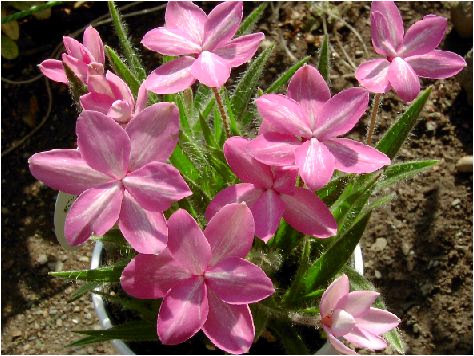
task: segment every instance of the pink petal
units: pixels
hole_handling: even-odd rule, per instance
[[[398,52],[398,56],[406,57],[425,54],[435,49],[440,43],[446,31],[447,25],[447,19],[441,16],[427,15],[422,20],[418,21],[409,28],[406,33],[403,41],[403,45]]]
[[[90,26],[84,31],[83,38],[83,42],[84,46],[88,49],[94,58],[94,62],[103,63],[105,62],[105,57],[104,52],[103,43],[97,30]]]
[[[112,98],[116,98],[109,82],[104,75],[89,75],[87,79],[87,85],[89,92],[93,92],[93,93],[105,95]]]
[[[404,30],[403,21],[399,11],[396,5],[393,1],[373,1],[371,4],[371,12],[379,12],[385,17],[386,21],[389,25],[389,33],[390,43],[392,44],[393,48],[397,49],[403,40]]]
[[[190,279],[183,281],[173,287],[164,298],[159,311],[157,326],[157,332],[161,342],[165,345],[176,345],[187,340],[199,331],[206,321],[209,309],[207,295],[207,289],[202,278],[195,277]]]
[[[211,256],[211,249],[207,240],[196,221],[191,216],[187,211],[180,209],[171,215],[168,221],[169,232],[168,249],[173,257],[178,262],[194,275],[202,275],[206,269]]]
[[[72,205],[67,215],[64,228],[65,236],[69,244],[75,246],[80,244],[87,240],[92,234],[97,235],[102,235],[112,228],[117,221],[119,217],[123,195],[122,188],[118,182],[112,182],[89,189],[82,193]]]
[[[384,339],[356,326],[352,330],[343,336],[346,340],[352,343],[358,347],[365,348],[372,350],[381,350],[386,348],[387,344]]]
[[[420,90],[420,84],[419,79],[415,72],[406,61],[398,57],[396,57],[390,65],[388,72],[388,77],[391,85],[395,91],[404,102],[409,102],[416,98]]]
[[[243,64],[248,62],[253,57],[259,46],[265,37],[263,33],[260,32],[247,35],[241,36],[214,50],[213,52],[217,55],[225,60],[230,67],[237,67]]]
[[[79,97],[80,103],[83,109],[86,110],[97,111],[106,115],[107,115],[111,107],[115,100],[109,96],[102,94],[92,93],[90,92]]]
[[[78,146],[82,156],[89,166],[114,178],[121,179],[127,172],[131,149],[130,140],[126,132],[121,128],[117,122],[103,114],[98,112],[85,110],[79,116],[76,125],[77,140]]]
[[[63,36],[63,43],[66,50],[67,54],[77,59],[81,60],[82,58],[83,51],[82,50],[84,46],[80,42],[73,38],[69,36]]]
[[[62,58],[63,63],[68,66],[81,81],[85,83],[87,82],[88,66],[87,64],[86,64],[82,61],[71,56],[67,54],[63,53],[61,58]]]
[[[159,254],[166,246],[168,234],[168,229],[162,213],[158,212],[153,212],[146,210],[133,198],[129,192],[125,190],[119,218],[119,227],[125,238],[129,242],[133,249],[140,253],[147,254]]]
[[[53,59],[48,59],[39,64],[38,66],[40,70],[45,76],[54,81],[64,83],[68,83],[67,77],[65,73],[62,61]]]
[[[261,239],[266,243],[270,240],[275,233],[285,210],[286,206],[277,193],[274,190],[270,189],[264,192],[252,206],[250,206],[255,222],[255,235]]]
[[[141,206],[148,210],[162,212],[168,209],[174,201],[180,200],[192,194],[189,188],[177,169],[168,164],[160,162],[152,162],[128,174],[122,181],[124,187],[128,190]]]
[[[330,137],[335,137],[346,133],[352,129],[366,111],[368,106],[369,98],[369,93],[363,88],[349,88],[335,95],[324,104],[319,112],[320,118],[319,122],[320,126],[313,131],[313,137],[317,137],[319,140]]]
[[[305,65],[297,70],[291,79],[288,88],[287,96],[299,103],[306,116],[312,131],[318,126],[318,117],[319,111],[323,103],[329,100],[331,96],[329,88],[326,82],[317,69],[310,65]]]
[[[186,34],[183,29],[160,27],[148,31],[144,36],[141,42],[144,46],[150,50],[155,51],[163,55],[177,56],[180,55],[187,55],[200,53],[201,49],[200,44],[190,40],[189,35]]]
[[[174,103],[163,103],[154,104],[146,108],[134,117],[132,121],[127,125],[126,130],[131,142],[131,151],[129,169],[131,171],[135,170],[153,161],[159,161],[163,162],[168,159],[175,147],[178,141],[179,131],[179,111]]]
[[[132,109],[129,104],[124,101],[120,100],[115,100],[112,104],[110,108],[107,113],[107,116],[110,117],[119,123],[123,123],[122,124],[126,123],[131,119],[132,115]]]
[[[113,73],[107,70],[106,78],[110,86],[114,96],[116,99],[120,99],[128,103],[131,108],[135,107],[135,102],[130,89],[126,83],[119,77]]]
[[[258,136],[253,140],[250,143],[247,147],[247,151],[257,160],[265,164],[270,165],[286,166],[293,165],[295,161],[295,149],[302,144],[294,136],[278,134],[279,133],[267,133]]]
[[[228,204],[235,203],[240,203],[244,202],[250,207],[254,204],[264,191],[257,188],[252,184],[248,183],[241,183],[239,184],[233,185],[220,191],[209,204],[205,212],[205,216],[208,221],[223,207]]]
[[[331,330],[332,334],[336,337],[340,337],[346,334],[353,329],[355,325],[355,321],[352,315],[344,310],[336,309],[332,315],[331,320],[332,318]]]
[[[367,313],[360,317],[356,318],[356,322],[358,327],[367,331],[375,335],[381,335],[398,326],[400,319],[395,315],[385,310],[380,309],[371,307]]]
[[[241,1],[229,1],[218,4],[209,14],[205,27],[203,47],[206,51],[211,51],[228,43],[236,33],[242,20],[243,12],[243,5]]]
[[[385,56],[392,57],[396,56],[397,44],[391,36],[393,29],[391,31],[391,26],[388,21],[383,14],[377,11],[371,11],[371,35],[372,43],[376,53]]]
[[[231,257],[223,260],[214,266],[208,269],[205,274],[207,287],[215,293],[218,298],[227,303],[234,304],[247,304],[257,302],[268,297],[275,292],[272,282],[266,275],[261,268],[243,259],[235,257]]]
[[[333,174],[335,167],[335,159],[333,155],[329,150],[324,143],[320,142],[317,139],[313,138],[310,140],[305,142],[295,150],[295,160],[296,164],[299,168],[299,174],[309,189],[314,191],[321,188],[329,182]]]
[[[159,94],[173,94],[184,90],[190,87],[194,83],[195,79],[191,73],[191,66],[195,60],[193,57],[184,56],[166,63],[159,67],[148,76],[144,83],[147,90]]]
[[[346,173],[370,173],[381,168],[386,165],[389,165],[391,161],[386,155],[372,147],[350,139],[342,138],[334,138],[323,142],[335,158],[335,168]]]
[[[188,271],[184,269],[181,265],[174,260],[167,249],[158,255],[146,254],[138,254],[125,268],[122,273],[120,280],[121,285],[126,293],[136,298],[143,299],[156,299],[164,297],[169,290],[171,288],[182,281],[190,278],[191,276]]]
[[[250,210],[244,203],[240,204],[234,203],[225,206],[221,209],[212,217],[203,233],[211,246],[212,258],[209,265],[214,265],[226,258],[231,257],[245,257],[250,250],[253,242],[255,229],[254,219]]]
[[[185,35],[196,44],[201,44],[204,36],[204,27],[207,20],[207,16],[203,10],[196,5],[189,1],[172,1],[167,4],[165,15],[166,28],[178,29],[182,30]]]
[[[355,73],[355,78],[359,81],[360,85],[364,87],[368,90],[375,93],[387,93],[390,89],[390,84],[388,78],[388,70],[390,63],[385,59],[374,59],[363,62],[357,69]]]
[[[232,137],[227,139],[224,145],[223,151],[227,161],[232,170],[242,182],[251,183],[260,188],[270,188],[273,183],[273,176],[270,167],[261,163],[256,160],[247,152],[247,148],[251,140],[240,137]]]
[[[325,327],[324,328],[327,334],[329,340],[334,349],[342,354],[355,355],[357,355],[357,353],[343,344],[343,343],[331,334],[329,330]]]
[[[202,329],[208,338],[219,348],[227,352],[234,354],[240,354],[248,352],[251,346],[255,336],[255,328],[250,310],[247,305],[233,305],[225,303],[221,300],[209,289],[208,296],[209,310],[206,321]]]
[[[271,168],[274,175],[274,183],[272,188],[279,193],[284,193],[291,194],[295,191],[296,179],[298,175],[298,167],[284,167],[272,166]]]
[[[320,238],[324,238],[336,235],[337,231],[337,223],[327,207],[315,194],[308,190],[300,188],[296,188],[295,193],[292,195],[283,194],[279,197],[285,202],[287,207],[283,216],[288,223],[297,230],[303,233]]]
[[[304,112],[298,103],[289,97],[279,94],[265,94],[255,100],[258,111],[264,121],[268,122],[276,132],[301,137],[311,137],[311,129],[309,125],[309,118],[306,118]]]
[[[224,59],[213,53],[207,51],[203,51],[200,55],[194,62],[191,67],[191,74],[198,80],[205,85],[209,87],[214,87],[218,88],[222,86],[229,79],[230,75],[230,66]]]
[[[147,107],[148,95],[148,93],[145,85],[142,83],[139,88],[137,96],[137,98],[135,106],[135,115],[139,114],[142,111]]]
[[[380,294],[374,291],[353,291],[344,296],[338,302],[335,309],[342,309],[349,313],[355,317],[362,316],[369,311],[370,306],[374,303],[376,299]]]
[[[322,296],[319,307],[320,307],[320,313],[323,318],[328,315],[335,309],[336,305],[340,299],[349,293],[349,280],[347,276],[343,274],[331,283]]]
[[[437,50],[432,51],[422,55],[408,57],[404,59],[412,68],[418,76],[433,79],[444,79],[455,75],[461,71],[466,65],[464,58],[452,52]]]
[[[38,153],[30,157],[28,161],[31,174],[37,179],[43,182],[51,188],[71,194],[78,195],[92,187],[111,181],[110,177],[102,173],[91,168],[84,160],[78,150],[70,149],[57,149],[49,151]]]

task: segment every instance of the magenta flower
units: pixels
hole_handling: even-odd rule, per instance
[[[257,108],[263,120],[259,135],[248,146],[249,153],[257,160],[267,165],[286,166],[297,166],[301,177],[310,190],[315,190],[320,188],[329,182],[335,169],[348,173],[369,173],[391,163],[386,155],[367,145],[345,138],[338,137],[352,129],[367,109],[369,97],[368,92],[362,88],[350,88],[331,97],[328,86],[318,71],[313,66],[305,65],[296,72],[289,83],[287,95],[267,94],[256,99]]]
[[[63,62],[76,74],[79,79],[86,83],[89,74],[103,74],[103,67],[105,60],[103,43],[98,32],[90,25],[84,32],[83,37],[83,44],[68,36],[64,36],[63,40],[66,52],[62,54],[62,60],[48,59],[42,62],[38,67],[45,76],[54,81],[64,83],[69,83],[63,67]]]
[[[297,230],[305,234],[323,238],[336,235],[337,229],[337,223],[326,205],[313,193],[305,189],[295,187],[297,173],[296,169],[280,167],[271,167],[258,162],[247,153],[248,140],[240,137],[233,137],[228,139],[224,145],[224,153],[229,165],[243,183],[231,186],[219,192],[209,205],[205,214],[206,219],[211,219],[225,204],[245,202],[249,206],[255,221],[255,235],[266,242],[274,235],[282,217]]]
[[[255,53],[264,37],[263,33],[258,33],[242,36],[232,39],[236,33],[242,20],[243,12],[243,3],[230,1],[219,4],[207,15],[196,5],[191,2],[173,1],[167,3],[165,18],[165,27],[156,28],[146,33],[141,43],[147,48],[164,55],[175,56],[182,56],[159,67],[149,75],[145,83],[148,90],[160,94],[167,94],[180,92],[189,87],[197,80],[209,87],[220,87],[229,79],[231,68],[239,66],[249,61]]]
[[[191,192],[183,179],[175,168],[165,162],[172,152],[178,140],[179,124],[179,115],[177,107],[172,103],[159,103],[146,108],[129,123],[125,129],[104,114],[94,111],[83,111],[78,118],[76,126],[78,149],[57,149],[36,154],[29,158],[30,172],[39,180],[54,189],[79,196],[69,210],[65,223],[65,237],[71,245],[81,244],[93,234],[102,235],[112,228],[117,221],[124,236],[133,248],[139,252],[153,254],[161,252],[167,244],[167,226],[162,212],[169,208],[173,202],[189,196]]]
[[[380,350],[386,348],[387,344],[381,335],[396,327],[400,323],[400,319],[395,315],[385,310],[370,307],[379,295],[379,292],[369,291],[357,291],[349,292],[349,281],[347,276],[343,274],[330,285],[324,293],[320,302],[320,312],[322,325],[328,336],[330,342],[335,349],[344,354],[358,354],[343,344],[338,338],[342,337],[358,347],[365,348],[372,350]]]
[[[274,293],[272,282],[259,267],[243,259],[251,249],[254,233],[254,222],[251,212],[245,204],[229,204],[220,210],[210,221],[203,233],[197,223],[186,211],[181,209],[174,213],[168,221],[169,234],[167,248],[159,255],[138,254],[125,268],[121,277],[121,284],[124,290],[133,297],[144,299],[153,299],[164,298],[160,307],[157,324],[157,332],[162,344],[175,345],[185,341],[197,333],[201,329],[216,346],[229,353],[246,353],[249,349],[256,334],[251,313],[248,304],[262,300]]]
[[[390,1],[373,1],[371,7],[371,23],[372,41],[375,51],[386,58],[382,59],[373,59],[362,63],[358,68],[355,75],[361,85],[375,93],[385,93],[393,88],[403,101],[408,102],[416,98],[420,90],[419,77],[434,79],[442,79],[450,77],[461,71],[466,65],[465,59],[453,52],[436,50],[444,36],[448,22],[444,17],[429,15],[412,25],[404,35],[403,21],[399,11],[394,2]]]

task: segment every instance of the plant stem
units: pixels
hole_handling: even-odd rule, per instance
[[[227,137],[231,137],[231,133],[230,131],[228,119],[225,111],[221,96],[220,97],[219,89],[217,88],[212,88],[213,91],[216,99],[221,116]]]
[[[369,130],[368,131],[367,140],[367,144],[371,146],[373,133],[375,128],[376,118],[379,106],[381,100],[382,94],[375,94],[374,98],[374,102],[371,114]]]

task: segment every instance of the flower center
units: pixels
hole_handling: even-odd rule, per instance
[[[321,321],[323,325],[329,328],[331,328],[332,324],[332,313],[330,313],[323,317]]]

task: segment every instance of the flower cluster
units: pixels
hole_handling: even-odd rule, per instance
[[[148,106],[148,90],[157,94],[174,94],[189,88],[196,81],[215,90],[216,100],[222,106],[218,90],[229,80],[231,69],[250,61],[264,37],[262,32],[235,37],[242,21],[243,3],[230,1],[218,5],[208,14],[191,2],[169,2],[166,8],[165,24],[146,33],[141,43],[147,48],[166,56],[179,56],[155,69],[141,85],[135,98],[124,79],[110,71],[104,72],[105,62],[103,44],[97,31],[91,26],[84,31],[83,44],[69,37],[64,37],[65,52],[60,60],[47,59],[39,67],[49,79],[64,83],[69,82],[65,64],[85,85],[88,92],[80,97],[81,111],[76,124],[77,148],[53,150],[35,154],[29,159],[30,171],[36,178],[52,188],[78,196],[69,210],[65,223],[65,237],[72,246],[82,244],[92,235],[104,235],[116,225],[136,253],[123,270],[120,282],[125,293],[139,299],[163,299],[158,313],[157,334],[163,344],[176,345],[190,338],[201,329],[218,348],[230,353],[246,353],[255,338],[255,328],[248,304],[261,301],[275,293],[274,284],[261,267],[246,260],[256,236],[268,246],[283,220],[304,235],[324,240],[338,234],[338,223],[329,209],[316,193],[330,182],[336,170],[350,174],[372,173],[392,163],[387,155],[373,147],[344,137],[360,120],[369,106],[369,92],[384,93],[393,88],[403,101],[412,101],[420,91],[419,77],[446,78],[459,72],[465,65],[464,60],[454,53],[436,50],[446,30],[446,19],[431,15],[416,23],[404,35],[402,19],[394,2],[374,2],[371,9],[372,39],[376,52],[386,58],[364,61],[355,74],[362,87],[346,89],[333,95],[318,69],[311,65],[303,65],[292,76],[285,94],[263,94],[254,101],[263,121],[255,138],[229,137],[223,145],[221,153],[240,182],[219,191],[201,213],[208,222],[204,232],[190,212],[171,206],[193,193],[179,170],[168,162],[179,141],[180,113],[175,102],[159,102]],[[400,320],[388,311],[371,307],[379,294],[371,291],[349,291],[349,278],[344,274],[329,286],[319,302],[320,323],[332,345],[341,353],[356,353],[338,339],[342,338],[358,347],[379,350],[387,346],[381,335],[397,326]]]

